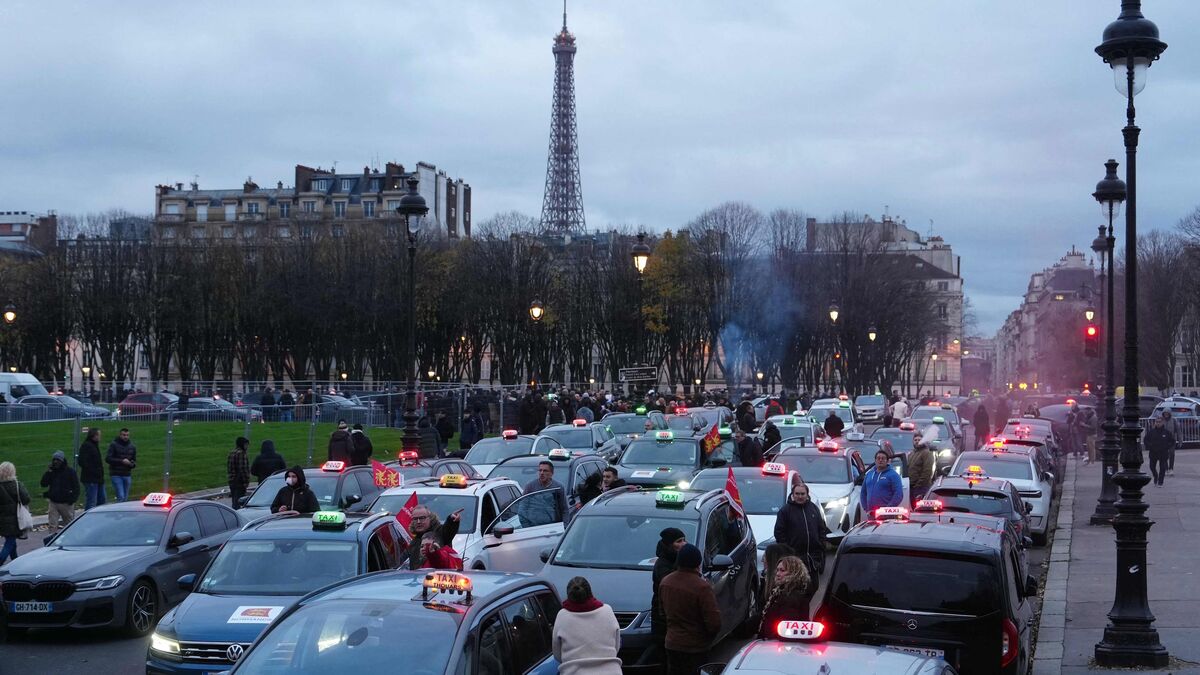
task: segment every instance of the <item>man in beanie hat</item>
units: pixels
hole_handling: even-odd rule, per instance
[[[652,590],[651,613],[652,642],[643,653],[638,662],[639,666],[661,663],[665,657],[665,648],[664,643],[667,630],[667,621],[662,609],[660,590],[661,582],[676,569],[677,552],[687,544],[685,532],[677,528],[670,527],[660,531],[660,540],[656,546],[656,557],[652,572]]]
[[[667,631],[664,642],[667,653],[669,675],[695,675],[707,661],[709,650],[721,630],[721,616],[712,586],[698,573],[702,562],[702,552],[694,545],[685,543],[676,554],[676,570],[667,576],[660,585],[662,611],[667,621]]]
[[[65,462],[65,454],[61,451],[55,451],[52,456],[52,460],[41,480],[41,486],[49,489],[43,495],[49,500],[48,523],[50,533],[54,534],[73,520],[75,504],[80,494],[80,486],[76,472]]]

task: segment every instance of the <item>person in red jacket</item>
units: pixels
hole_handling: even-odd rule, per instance
[[[440,545],[436,534],[431,532],[423,535],[421,542],[421,549],[424,562],[422,569],[428,568],[460,571],[464,568],[462,559],[450,545]]]

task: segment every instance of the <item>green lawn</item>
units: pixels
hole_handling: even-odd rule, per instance
[[[226,485],[226,458],[237,437],[245,433],[245,424],[234,422],[184,422],[174,426],[170,469],[169,490],[175,494]],[[44,514],[47,509],[40,481],[54,451],[62,450],[71,462],[77,447],[74,440],[75,421],[36,423],[0,424],[0,461],[11,461],[17,466],[17,474],[33,498],[30,511]],[[102,430],[101,455],[121,427],[128,427],[137,449],[137,466],[133,473],[132,495],[139,496],[162,489],[167,430],[166,422],[126,422],[104,420],[97,424]],[[296,464],[307,465],[310,427],[308,423],[278,423],[250,424],[251,450],[249,454],[251,463],[263,440],[273,440],[277,450],[290,466]],[[394,458],[401,445],[401,429],[375,428],[366,430],[373,443],[375,458]],[[335,424],[318,424],[313,433],[313,463],[318,464],[326,458],[327,442]],[[106,490],[110,501],[113,491],[106,472]],[[458,436],[450,441],[450,450],[458,449]]]

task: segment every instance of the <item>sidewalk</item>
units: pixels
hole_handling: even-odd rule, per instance
[[[1088,525],[1100,491],[1100,465],[1075,463],[1069,468],[1059,523],[1063,528],[1055,539],[1047,585],[1046,599],[1034,673],[1057,672],[1069,674],[1102,671],[1093,662],[1095,644],[1102,639],[1114,593],[1115,539],[1112,527]],[[1148,534],[1148,594],[1160,640],[1172,657],[1171,668],[1149,672],[1200,674],[1200,576],[1195,563],[1200,554],[1200,500],[1195,499],[1200,479],[1200,451],[1180,450],[1177,454],[1174,476],[1168,476],[1162,489],[1148,483],[1143,493],[1150,506],[1146,514],[1154,523]],[[1056,566],[1067,559],[1065,617],[1060,631],[1055,631],[1055,603],[1062,585],[1054,586]],[[1074,502],[1067,508],[1068,486]],[[1055,648],[1055,636],[1061,635],[1061,643]]]

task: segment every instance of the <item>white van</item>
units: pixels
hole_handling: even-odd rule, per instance
[[[27,373],[0,373],[0,394],[3,394],[5,402],[10,403],[21,397],[31,395],[45,395],[49,393],[36,377]]]

